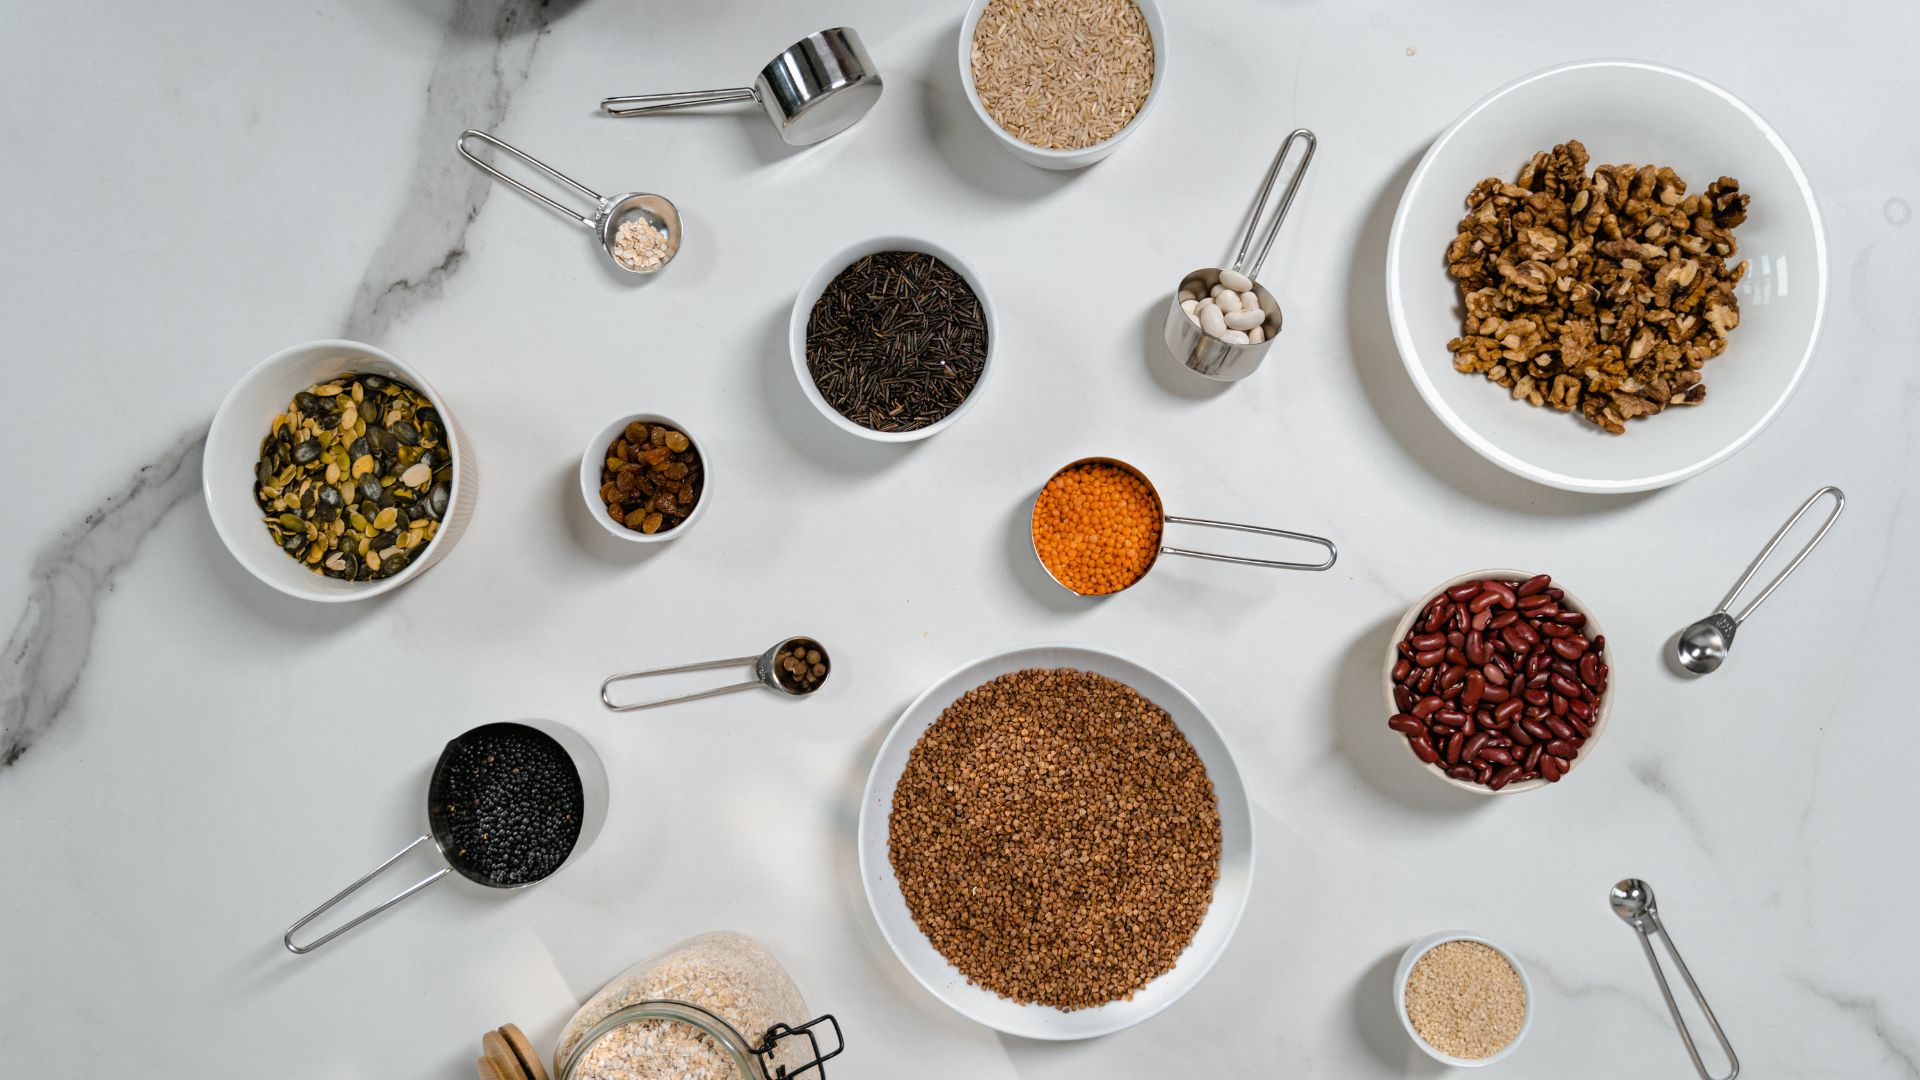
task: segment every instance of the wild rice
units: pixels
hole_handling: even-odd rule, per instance
[[[1048,149],[1080,149],[1110,139],[1133,119],[1145,102],[1153,78],[1155,58],[1151,36],[1144,16],[1133,0],[991,0],[982,13],[971,42],[971,74],[983,107],[1002,128],[1028,144]]]

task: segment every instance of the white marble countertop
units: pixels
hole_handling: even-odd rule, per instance
[[[7,331],[0,567],[0,1072],[191,1075],[469,1076],[481,1031],[514,1020],[545,1047],[583,997],[632,960],[696,931],[733,927],[765,940],[850,1041],[834,1077],[1403,1076],[1437,1072],[1398,1031],[1387,983],[1399,951],[1433,929],[1477,928],[1523,956],[1539,997],[1534,1032],[1501,1071],[1516,1076],[1690,1075],[1639,949],[1603,901],[1616,877],[1648,877],[1752,1077],[1920,1077],[1917,791],[1911,777],[1915,503],[1920,163],[1908,124],[1920,6],[1886,1],[1830,18],[1778,1],[1687,14],[1647,0],[1557,19],[1526,3],[1376,5],[1269,0],[1170,5],[1174,74],[1150,122],[1108,162],[1076,176],[1037,172],[998,150],[966,111],[953,63],[962,3],[797,5],[723,0],[130,4],[74,0],[0,10],[0,323]],[[1456,442],[1421,405],[1393,352],[1380,286],[1386,229],[1400,188],[1427,140],[1484,91],[1550,62],[1624,51],[1695,70],[1741,94],[1793,144],[1824,207],[1833,259],[1831,315],[1811,373],[1779,421],[1727,465],[1641,498],[1576,497],[1509,478]],[[910,980],[874,929],[854,866],[854,811],[873,750],[906,701],[975,655],[1038,639],[1078,641],[1146,658],[1208,704],[1236,746],[1257,811],[1258,871],[1248,915],[1220,966],[1175,1008],[1124,1034],[1063,1046],[1004,1039],[951,1013]],[[197,487],[207,417],[243,370],[288,343],[336,335],[376,342],[423,368],[459,411],[484,471],[474,524],[443,564],[386,599],[335,608],[291,601],[252,580],[219,546]],[[1430,584],[1468,568],[1509,563],[1550,568],[1604,614],[1617,651],[1618,706],[1606,746],[1563,787],[1518,801],[1458,798],[1417,774],[1380,724],[1377,665],[1392,620]],[[831,248],[886,231],[918,232],[963,250],[1001,304],[1004,367],[958,428],[907,449],[856,443],[807,408],[787,366],[791,293]],[[578,864],[524,894],[445,884],[305,959],[281,950],[283,927],[415,835],[425,773],[443,740],[473,723],[534,714],[574,725],[602,750],[616,788],[612,819]],[[1272,575],[1172,562],[1118,601],[1070,605],[1030,565],[1022,524],[1031,490],[1059,463],[1092,452],[1141,463],[1180,509],[1325,533],[1343,544],[1333,573]],[[1274,138],[1296,123],[1316,128],[1322,149],[1271,265],[1283,268],[1286,342],[1256,377],[1219,392],[1165,366],[1154,325],[1170,281],[1223,246]],[[847,137],[791,154],[751,112],[619,122],[593,114],[603,93],[738,84],[787,41],[835,22],[858,26],[889,80],[881,105]],[[644,552],[613,544],[582,517],[572,475],[588,435],[628,408],[668,411],[701,432],[725,493],[689,538]],[[672,270],[639,288],[614,280],[584,238],[457,160],[461,128],[490,128],[605,190],[654,189],[679,201],[688,241]],[[1824,482],[1851,494],[1847,516],[1709,682],[1683,683],[1660,662],[1664,640],[1707,608],[1797,500]],[[757,695],[617,719],[593,695],[608,671],[745,652],[800,630],[832,643],[841,674],[804,704]],[[1252,145],[1219,150],[1245,120]],[[1064,288],[1075,317],[1046,317]]]

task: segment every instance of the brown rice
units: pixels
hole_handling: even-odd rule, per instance
[[[1154,47],[1146,19],[1134,0],[993,0],[984,7],[971,41],[971,75],[982,106],[1000,127],[1024,142],[1043,149],[1081,149],[1108,140],[1126,126],[1144,105],[1154,74]]]

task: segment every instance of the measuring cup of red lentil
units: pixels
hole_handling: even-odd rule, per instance
[[[1029,527],[1034,556],[1051,580],[1079,596],[1102,596],[1124,591],[1146,575],[1162,553],[1267,568],[1320,571],[1332,568],[1337,558],[1337,545],[1323,537],[1281,529],[1166,514],[1156,489],[1143,472],[1117,458],[1087,456],[1058,469],[1037,494]],[[1262,559],[1165,546],[1161,542],[1167,524],[1189,525],[1282,537],[1319,546],[1327,552],[1324,561],[1312,563]]]

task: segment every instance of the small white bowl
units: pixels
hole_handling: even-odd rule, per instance
[[[1534,995],[1526,970],[1513,954],[1496,943],[1476,934],[1462,931],[1453,931],[1433,934],[1415,943],[1404,954],[1398,965],[1394,981],[1394,1001],[1396,1012],[1410,1039],[1431,1057],[1447,1066],[1473,1068],[1495,1064],[1509,1056],[1521,1045],[1530,1029],[1534,1014]],[[1429,1045],[1416,1031],[1406,1010],[1406,991],[1411,972],[1416,962],[1429,951],[1440,944],[1457,940],[1472,941],[1486,946],[1501,954],[1513,968],[1521,982],[1526,998],[1525,1013],[1520,1030],[1510,1043],[1494,1054],[1482,1059],[1459,1058],[1444,1053]]]
[[[942,245],[916,238],[900,236],[884,236],[857,243],[833,255],[801,286],[792,309],[789,332],[791,360],[803,394],[830,423],[854,435],[879,442],[909,442],[927,438],[953,425],[976,404],[994,369],[994,355],[1000,339],[994,305],[979,274],[964,259]],[[987,352],[978,381],[957,409],[929,426],[910,431],[881,432],[853,422],[828,403],[817,387],[807,366],[806,333],[811,311],[831,281],[861,257],[887,251],[908,251],[926,253],[946,263],[965,280],[979,301],[987,329]]]
[[[1444,425],[1476,452],[1519,477],[1566,490],[1602,493],[1635,492],[1670,485],[1723,462],[1757,436],[1783,409],[1808,368],[1827,301],[1828,259],[1820,213],[1803,170],[1778,134],[1753,110],[1726,90],[1687,72],[1639,61],[1588,60],[1536,72],[1500,88],[1472,106],[1434,141],[1407,183],[1391,227],[1386,258],[1387,308],[1398,352],[1417,391]],[[1532,155],[1571,138],[1583,141],[1594,164],[1631,162],[1670,165],[1696,192],[1721,175],[1734,176],[1752,199],[1749,219],[1736,230],[1737,257],[1751,264],[1737,291],[1741,319],[1723,354],[1702,369],[1708,391],[1704,403],[1628,422],[1626,434],[1611,436],[1576,416],[1511,400],[1507,391],[1482,377],[1455,372],[1447,343],[1461,333],[1461,300],[1441,257],[1456,233],[1468,192],[1486,176],[1511,180]]]
[[[959,29],[958,64],[962,86],[974,114],[993,136],[1017,158],[1039,168],[1061,171],[1083,168],[1107,157],[1142,124],[1161,93],[1168,68],[1167,33],[1164,20],[1154,0],[1133,0],[1147,23],[1154,53],[1154,70],[1147,95],[1134,117],[1121,129],[1104,141],[1082,148],[1066,150],[1037,147],[1020,139],[1000,126],[982,105],[972,76],[971,47],[977,25],[989,0],[973,0]]]
[[[330,339],[293,346],[272,355],[243,376],[220,405],[211,422],[203,460],[203,492],[214,528],[234,557],[259,580],[290,596],[321,602],[347,602],[366,599],[400,587],[446,556],[471,519],[477,488],[477,471],[471,446],[448,403],[418,371],[383,350],[358,342]],[[372,582],[347,582],[315,573],[280,550],[262,523],[265,515],[253,498],[254,476],[261,444],[275,417],[286,410],[295,393],[349,371],[378,374],[405,381],[427,398],[443,420],[453,453],[451,495],[441,526],[422,553],[397,574]]]
[[[610,534],[623,540],[641,543],[658,543],[674,539],[689,529],[703,516],[712,492],[712,464],[704,443],[678,421],[659,414],[641,413],[622,416],[604,427],[586,447],[582,456],[579,476],[581,494],[590,516]],[[601,472],[606,460],[608,449],[628,424],[635,421],[664,425],[684,433],[701,456],[702,483],[691,512],[680,524],[669,530],[647,534],[614,523],[608,515],[607,506],[600,498]]]
[[[1522,582],[1535,575],[1524,571],[1495,568],[1459,575],[1422,594],[1396,625],[1388,644],[1382,678],[1387,717],[1400,712],[1394,699],[1392,671],[1399,658],[1398,646],[1431,600],[1451,588],[1467,582],[1488,579]],[[1481,795],[1510,795],[1536,790],[1554,783],[1542,778],[1509,784],[1498,791],[1449,776],[1441,765],[1422,762],[1407,745],[1406,736],[1383,725],[1382,727],[1402,749],[1410,760],[1429,774],[1454,787]],[[1616,672],[1610,675],[1607,689],[1596,706],[1590,737],[1581,745],[1574,763],[1575,771],[1586,765],[1604,732],[1617,691]],[[1563,609],[1586,614],[1587,621],[1580,631],[1590,640],[1605,633],[1592,611],[1556,578],[1551,584],[1565,593],[1559,603]],[[1610,642],[1601,649],[1601,661],[1613,669],[1613,657]],[[1571,771],[1558,782],[1564,784]]]

